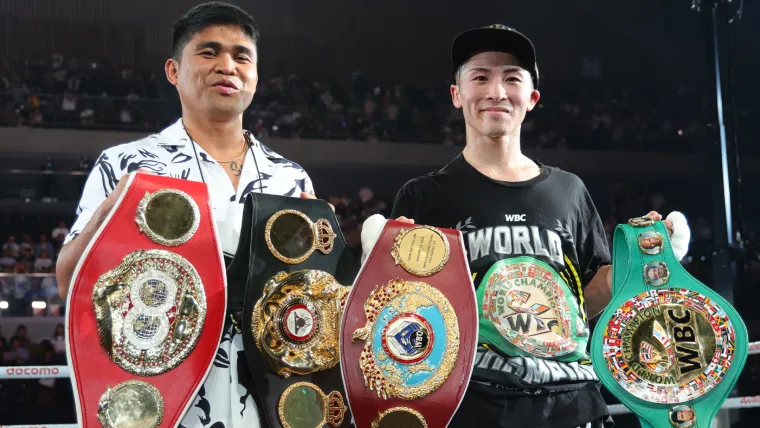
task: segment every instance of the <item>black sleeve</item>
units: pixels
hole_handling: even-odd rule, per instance
[[[414,201],[413,188],[412,183],[405,183],[398,192],[391,212],[391,218],[395,219],[401,216],[404,216],[408,218],[415,218],[413,208]]]
[[[404,216],[410,219],[414,219],[416,224],[428,224],[424,222],[430,221],[430,213],[437,198],[436,186],[426,177],[421,177],[410,181],[403,185],[397,194],[391,213],[391,218],[393,219]]]
[[[603,224],[599,214],[585,186],[581,184],[582,188],[580,193],[579,208],[579,217],[578,221],[579,231],[576,251],[577,251],[580,268],[583,272],[583,287],[587,286],[600,267],[611,264],[610,252]]]

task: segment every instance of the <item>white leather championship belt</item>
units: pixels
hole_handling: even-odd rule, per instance
[[[66,313],[66,344],[79,425],[85,427],[175,427],[188,409],[211,368],[221,336],[226,306],[226,288],[223,259],[207,188],[204,183],[137,173],[131,176],[121,196],[88,245],[74,272]]]

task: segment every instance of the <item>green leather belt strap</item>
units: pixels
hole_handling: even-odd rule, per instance
[[[686,271],[674,255],[667,230],[662,222],[643,218],[635,218],[615,229],[613,247],[612,300],[600,317],[593,334],[591,351],[594,368],[604,386],[639,418],[643,428],[708,428],[737,381],[746,361],[748,349],[748,336],[745,324],[734,308],[720,295],[701,283]]]

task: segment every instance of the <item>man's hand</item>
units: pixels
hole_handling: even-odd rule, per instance
[[[145,169],[139,169],[134,172],[125,175],[120,178],[115,188],[106,198],[97,209],[102,216],[103,219],[105,219],[123,192],[125,187],[131,176],[137,173],[154,174],[150,171]]]
[[[305,192],[301,192],[300,195],[301,199],[319,199],[313,194],[307,193]],[[335,208],[332,204],[328,202],[328,204],[332,210],[334,212],[335,212]]]
[[[674,231],[673,226],[673,222],[669,219],[664,219],[663,223],[668,231],[670,236],[672,237]],[[645,217],[649,218],[655,221],[659,221],[663,219],[662,215],[654,211],[650,211]]]
[[[401,216],[397,218],[394,220],[406,223],[413,224],[415,223],[414,219],[409,219],[404,216]]]
[[[588,315],[592,318],[602,312],[611,299],[612,279],[612,270],[610,265],[600,268],[584,290],[586,301]],[[687,220],[682,213],[675,211],[670,213],[664,221],[663,216],[654,211],[650,211],[645,217],[657,221],[662,221],[666,228],[671,240],[671,247],[677,259],[680,260],[687,254],[691,235]]]
[[[142,169],[132,173],[123,175],[113,190],[95,210],[88,222],[76,238],[63,246],[60,251],[56,265],[56,278],[58,285],[59,294],[62,299],[66,300],[74,270],[91,239],[108,216],[124,190],[131,174],[140,173],[152,174],[152,172]]]
[[[646,217],[656,221],[662,220],[666,228],[671,241],[671,246],[676,257],[679,261],[683,259],[688,252],[689,246],[691,239],[691,231],[686,218],[683,214],[677,211],[671,212],[664,221],[662,215],[654,211],[652,211],[645,216]]]

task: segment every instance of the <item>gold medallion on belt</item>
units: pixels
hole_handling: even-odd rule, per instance
[[[334,367],[339,362],[338,343],[338,335],[341,316],[341,304],[348,292],[348,287],[342,286],[328,273],[315,270],[304,270],[290,273],[278,273],[265,286],[263,296],[257,302],[254,308],[251,324],[256,346],[268,360],[272,368],[280,375],[286,378],[293,374],[304,375]]]

